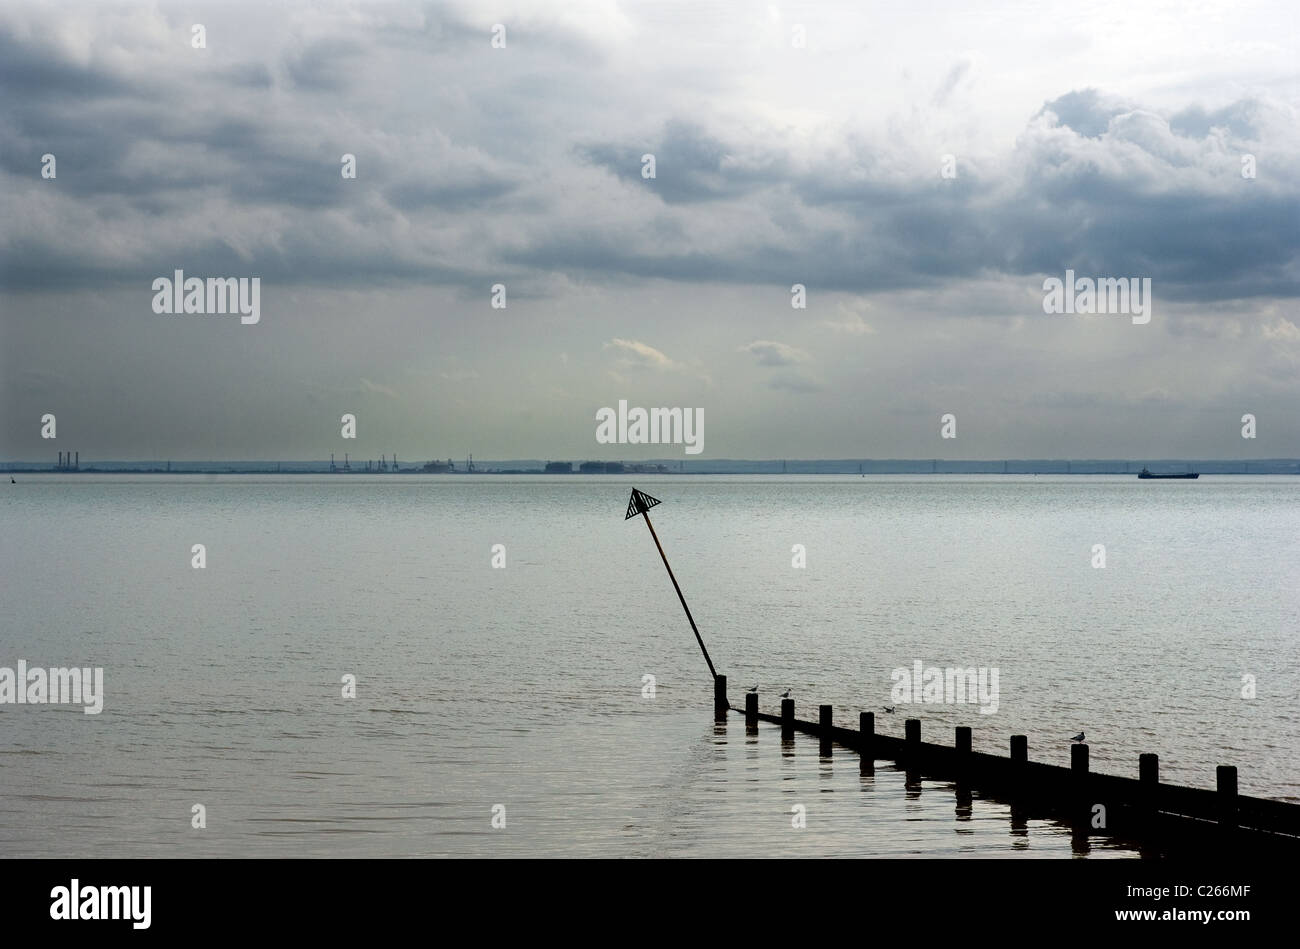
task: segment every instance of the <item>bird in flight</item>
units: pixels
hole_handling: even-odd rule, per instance
[[[1075,736],[1070,740],[1073,742],[1077,742],[1082,743],[1085,739],[1085,734],[1082,730],[1080,733]]]
[[[887,713],[894,713],[896,710],[896,706],[885,706],[881,708]]]

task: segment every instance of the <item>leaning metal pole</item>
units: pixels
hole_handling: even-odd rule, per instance
[[[648,515],[648,509],[662,502],[634,488],[629,501],[628,511],[625,520],[640,514],[644,519],[658,550],[684,610],[711,673],[716,681],[718,676],[683,594],[669,563]]]

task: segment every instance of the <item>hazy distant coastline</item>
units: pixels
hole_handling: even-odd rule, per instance
[[[451,471],[425,471],[424,462],[407,463],[396,469],[367,468],[364,461],[352,464],[347,471],[337,465],[334,473],[344,476],[351,474],[400,475],[433,473],[455,475],[516,474],[571,474],[575,477],[593,474],[679,474],[702,475],[767,474],[1047,474],[1095,475],[1136,474],[1145,464],[1153,473],[1181,473],[1189,470],[1211,475],[1300,475],[1300,458],[1234,460],[1228,459],[1008,459],[986,460],[935,459],[814,459],[810,460],[678,459],[655,459],[639,461],[576,461],[559,463],[572,465],[572,471],[554,471],[555,462],[532,459],[475,461],[471,472],[462,465]],[[13,474],[49,472],[91,474],[331,474],[330,460],[280,461],[128,461],[82,461],[77,468],[61,468],[50,462],[0,461],[0,471]]]

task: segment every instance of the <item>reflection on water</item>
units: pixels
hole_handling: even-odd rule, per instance
[[[865,772],[856,752],[835,745],[830,756],[823,755],[819,738],[798,733],[793,740],[781,741],[779,726],[763,723],[753,735],[737,717],[729,724],[735,743],[715,739],[711,744],[712,754],[699,767],[696,780],[682,786],[682,824],[677,846],[664,851],[674,855],[702,855],[712,848],[736,856],[837,856],[841,857],[1000,856],[1012,851],[1067,858],[1084,852],[1093,857],[1137,857],[1136,852],[1101,838],[1076,838],[1068,827],[1050,821],[1014,819],[1008,805],[969,794],[960,799],[955,783],[911,778],[889,762],[881,761]],[[794,828],[795,805],[803,805],[806,826]]]

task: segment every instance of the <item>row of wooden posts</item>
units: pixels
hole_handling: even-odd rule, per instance
[[[858,730],[834,726],[832,705],[820,705],[817,722],[796,719],[794,699],[783,698],[779,716],[759,712],[757,692],[748,692],[743,712],[748,730],[756,731],[759,720],[781,725],[782,740],[791,740],[797,731],[819,736],[822,756],[831,756],[834,743],[860,752],[862,773],[871,773],[876,759],[893,760],[903,766],[911,782],[923,775],[956,781],[959,798],[974,790],[1010,802],[1014,815],[1062,818],[1079,833],[1128,839],[1158,851],[1225,846],[1231,849],[1281,848],[1293,855],[1300,850],[1300,805],[1239,795],[1237,768],[1219,765],[1215,792],[1160,783],[1158,755],[1140,754],[1137,780],[1090,772],[1088,744],[1072,744],[1070,768],[1029,761],[1027,735],[1011,735],[1008,758],[972,751],[972,728],[957,725],[953,746],[922,743],[920,719],[906,718],[903,739],[876,733],[874,712],[860,712]],[[728,701],[726,675],[715,675],[715,718],[722,722],[733,709]]]
[[[1189,847],[1199,850],[1221,846],[1233,851],[1280,848],[1293,858],[1300,849],[1300,805],[1239,795],[1236,767],[1218,766],[1216,792],[1160,783],[1157,755],[1140,755],[1138,780],[1090,772],[1087,744],[1072,744],[1070,769],[1029,761],[1027,735],[1010,736],[1010,758],[972,751],[971,728],[958,726],[953,747],[921,742],[921,720],[906,719],[904,739],[876,734],[874,712],[861,712],[857,730],[834,726],[831,705],[820,705],[818,722],[795,719],[793,699],[784,698],[779,717],[759,712],[757,692],[747,693],[744,713],[748,730],[756,731],[759,720],[780,724],[784,740],[792,740],[795,730],[820,736],[822,754],[827,757],[836,743],[860,752],[862,772],[872,771],[876,759],[891,759],[903,765],[911,784],[921,776],[955,780],[959,800],[969,802],[971,790],[1010,801],[1013,819],[1040,815],[1068,820],[1077,834],[1094,834],[1135,840],[1158,853]],[[647,512],[662,502],[633,487],[624,519],[641,516],[651,535],[715,683],[715,718],[724,722],[732,708],[727,700],[727,676],[718,674]]]

